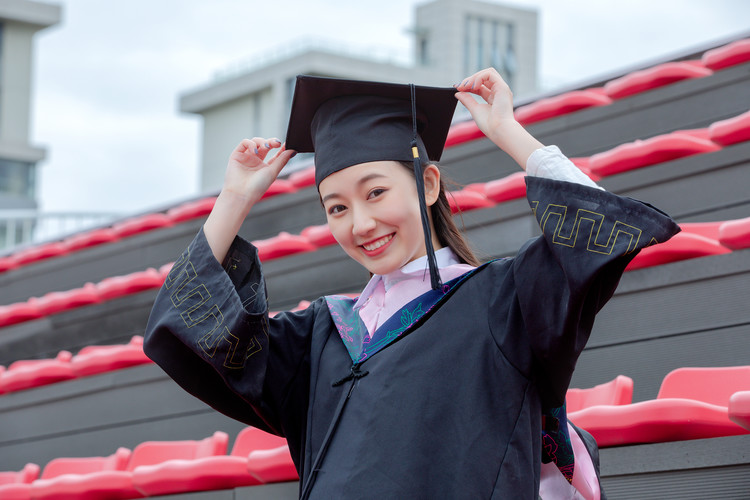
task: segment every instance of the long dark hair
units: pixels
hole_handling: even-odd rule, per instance
[[[446,183],[441,171],[439,194],[437,201],[430,207],[431,215],[436,237],[441,245],[445,247],[449,247],[456,255],[460,262],[474,266],[478,266],[481,264],[479,260],[471,249],[463,234],[458,228],[453,220],[453,216],[449,202],[447,198],[445,187]],[[413,166],[411,162],[399,162],[414,176]]]

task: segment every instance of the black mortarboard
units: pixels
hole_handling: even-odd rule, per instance
[[[332,173],[360,163],[389,160],[413,162],[417,185],[433,289],[441,286],[433,250],[425,202],[421,164],[440,159],[456,105],[455,89],[451,87],[431,87],[402,84],[349,80],[301,75],[297,77],[285,146],[298,152],[315,152],[316,185]]]

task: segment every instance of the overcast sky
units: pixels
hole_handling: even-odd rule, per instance
[[[380,0],[376,2],[354,2],[350,0],[299,0],[268,2],[227,0],[57,0],[63,11],[61,24],[36,34],[32,143],[48,148],[48,158],[40,164],[38,197],[42,211],[77,211],[116,212],[125,215],[159,207],[197,194],[200,133],[199,117],[178,113],[177,97],[186,91],[210,83],[215,73],[240,61],[262,57],[270,51],[304,37],[322,37],[357,48],[385,47],[409,55],[412,43],[407,30],[413,21],[414,0]],[[579,81],[721,38],[750,30],[750,2],[743,0],[640,0],[602,1],[580,0],[515,0],[509,4],[538,9],[540,16],[540,80],[547,88]]]

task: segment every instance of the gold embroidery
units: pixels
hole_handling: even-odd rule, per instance
[[[585,209],[578,209],[575,214],[575,219],[571,221],[572,217],[568,217],[568,207],[564,205],[549,204],[539,220],[543,233],[550,235],[552,243],[569,247],[575,247],[579,236],[584,237],[588,234],[586,249],[591,252],[609,255],[613,252],[619,240],[619,247],[626,246],[623,255],[636,250],[642,234],[642,230],[629,224],[616,220],[608,234],[605,225],[605,215]],[[535,213],[538,208],[538,202],[532,202],[532,209]],[[547,229],[547,224],[555,224],[554,229]]]
[[[207,287],[201,283],[193,283],[197,278],[197,273],[193,264],[190,259],[189,248],[174,264],[165,281],[165,289],[171,290],[170,299],[174,307],[180,311],[180,315],[185,325],[189,329],[199,326],[201,336],[197,343],[203,352],[210,358],[214,357],[221,343],[227,343],[226,356],[222,366],[234,369],[244,367],[246,359],[262,350],[262,345],[256,335],[247,339],[248,347],[244,349],[245,355],[238,355],[243,341],[238,337],[231,333],[226,325],[224,316],[218,305],[210,303],[212,296]],[[264,333],[267,337],[267,326],[264,320],[261,326]]]

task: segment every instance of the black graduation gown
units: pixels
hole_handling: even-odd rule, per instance
[[[232,418],[286,437],[305,490],[300,495],[311,498],[399,498],[420,499],[537,498],[540,469],[542,409],[562,406],[577,359],[590,334],[596,313],[612,295],[626,265],[640,248],[667,240],[680,229],[668,216],[646,204],[578,184],[527,177],[527,195],[544,235],[527,242],[515,257],[489,262],[459,280],[383,349],[354,366],[323,297],[303,311],[268,317],[265,285],[255,248],[237,237],[222,267],[214,258],[201,232],[176,262],[156,300],[145,335],[144,350],[185,390]]]

